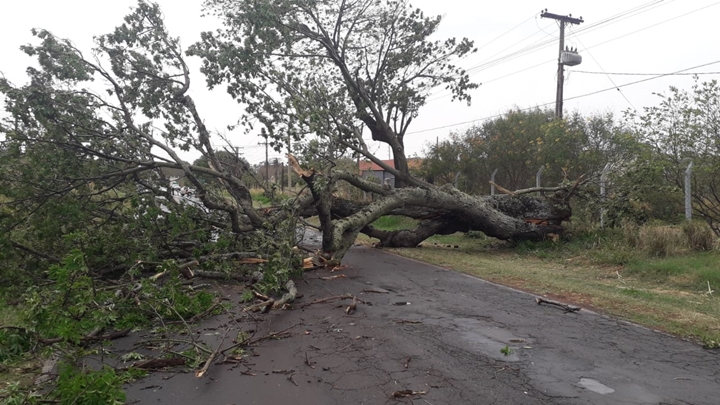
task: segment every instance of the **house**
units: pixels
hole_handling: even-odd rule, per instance
[[[386,184],[394,188],[395,184],[395,178],[393,174],[385,170],[376,163],[368,161],[360,161],[358,168],[361,177],[366,178],[371,176],[376,178],[380,184]],[[422,158],[408,158],[408,165],[411,170],[420,166],[422,162]],[[394,168],[394,160],[382,160],[382,162],[391,167]]]

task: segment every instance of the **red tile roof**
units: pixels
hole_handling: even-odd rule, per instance
[[[385,170],[377,164],[373,162],[367,161],[359,161],[359,170],[364,172],[370,170],[377,171],[381,171]],[[422,161],[422,158],[408,158],[408,166],[411,168],[419,167]],[[394,160],[382,160],[382,162],[388,165],[394,169]]]

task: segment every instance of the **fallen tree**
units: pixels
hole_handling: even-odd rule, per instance
[[[235,252],[250,252],[264,274],[259,279],[272,289],[283,289],[291,271],[302,267],[302,254],[293,248],[298,217],[310,212],[320,219],[323,264],[338,264],[361,231],[381,240],[380,246],[414,246],[432,235],[475,230],[503,240],[541,239],[562,232],[562,222],[571,216],[568,202],[578,183],[547,189],[520,190],[497,196],[472,196],[450,186],[438,187],[410,174],[404,144],[408,128],[433,88],[444,85],[457,100],[470,102],[469,91],[477,87],[453,61],[474,51],[472,40],[429,40],[442,20],[410,8],[405,1],[318,2],[313,8],[301,1],[209,0],[205,6],[220,17],[225,26],[215,33],[204,33],[201,41],[190,48],[189,54],[203,58],[203,71],[211,87],[222,84],[246,108],[239,121],[249,129],[256,125],[277,150],[294,145],[288,161],[308,187],[274,209],[258,209],[245,180],[252,170],[231,146],[221,151],[190,93],[190,72],[178,40],[167,32],[158,6],[141,2],[120,27],[96,38],[96,50],[90,58],[68,41],[42,30],[33,31],[41,43],[22,47],[27,54],[38,58],[39,68],[28,68],[29,83],[20,87],[0,78],[7,116],[0,128],[5,137],[2,150],[0,193],[8,199],[1,221],[3,245],[14,251],[15,265],[26,267],[34,278],[75,249],[81,250],[91,273],[110,277],[133,271],[151,271],[165,260],[199,264],[198,275],[214,264],[255,273]],[[339,160],[351,156],[372,161],[394,176],[396,188],[378,184],[337,166]],[[421,220],[416,228],[391,232],[374,229],[371,223],[385,215],[405,215]],[[167,170],[172,170],[195,190],[197,202],[189,205],[173,194]],[[391,147],[394,163],[389,165],[372,154],[362,132]],[[334,193],[340,184],[375,195],[373,203],[339,199]],[[196,165],[182,160],[179,150],[192,150],[201,156]]]

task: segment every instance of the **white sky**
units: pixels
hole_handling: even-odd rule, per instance
[[[608,0],[604,1],[550,0],[510,0],[493,2],[461,0],[417,0],[412,3],[431,15],[438,14],[445,16],[438,38],[465,36],[474,40],[479,51],[459,63],[472,74],[472,79],[483,84],[473,92],[472,106],[453,102],[440,90],[423,109],[410,128],[406,140],[407,155],[420,154],[427,143],[446,138],[451,131],[462,131],[471,125],[515,107],[528,108],[549,103],[554,109],[559,30],[556,21],[539,17],[542,8],[559,15],[583,16],[585,23],[566,30],[566,45],[577,48],[583,58],[583,64],[567,69],[565,88],[565,112],[579,111],[585,113],[612,111],[620,115],[623,110],[657,104],[652,92],[665,92],[670,85],[688,89],[692,84],[692,76],[668,76],[622,87],[626,84],[653,76],[589,74],[580,71],[619,73],[669,73],[715,62],[686,72],[720,72],[720,0]],[[25,67],[32,61],[19,50],[19,46],[33,41],[29,30],[34,27],[48,29],[56,35],[73,40],[82,49],[91,49],[93,36],[110,32],[137,2],[133,0],[31,0],[17,1],[3,0],[4,19],[0,27],[0,71],[15,84],[25,83]],[[190,58],[194,70],[192,94],[209,128],[224,132],[227,125],[236,123],[240,107],[222,91],[207,92],[197,58]],[[200,18],[201,0],[159,0],[171,35],[181,37],[184,48],[199,39],[200,31],[214,29],[213,20]],[[264,159],[264,147],[256,145],[263,139],[238,133],[229,136],[235,146],[242,146],[248,160],[254,164]],[[534,51],[512,58],[501,58],[530,46]],[[702,74],[701,79],[710,80],[720,75]],[[387,159],[387,151],[380,149],[377,156]],[[592,95],[584,96],[607,88],[611,90]],[[270,150],[270,158],[281,155]],[[594,24],[617,17],[593,28]]]

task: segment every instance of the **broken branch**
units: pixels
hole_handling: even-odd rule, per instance
[[[222,338],[220,343],[215,350],[208,358],[203,366],[200,370],[196,372],[196,377],[201,378],[207,371],[210,365],[215,359],[220,352],[220,350],[230,329],[231,328],[227,328]]]
[[[582,309],[580,307],[572,305],[566,304],[556,301],[539,297],[536,297],[536,303],[539,305],[543,303],[544,303],[560,307],[564,309],[568,312],[574,312],[579,311]]]

